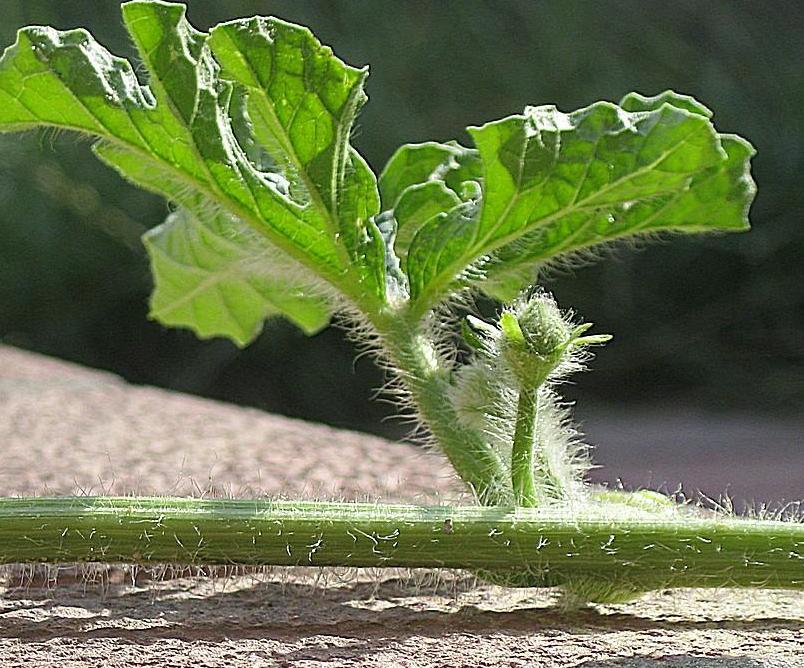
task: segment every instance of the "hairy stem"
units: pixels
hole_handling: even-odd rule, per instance
[[[523,387],[520,391],[518,400],[515,429],[512,448],[511,469],[512,484],[515,503],[522,507],[536,507],[539,503],[539,496],[534,480],[534,467],[533,458],[535,427],[538,409],[538,387]]]
[[[512,445],[511,470],[512,484],[515,503],[523,507],[537,507],[550,500],[564,499],[569,481],[564,481],[553,469],[544,443],[540,441],[539,421],[547,419],[540,397],[540,387],[525,386],[520,390],[517,408],[515,428]]]
[[[67,562],[285,565],[376,567],[440,567],[533,573],[537,586],[555,586],[593,578],[607,584],[641,591],[669,587],[759,587],[804,589],[804,524],[731,518],[667,517],[635,513],[618,518],[602,507],[581,513],[540,509],[392,505],[251,500],[210,500],[161,498],[69,497],[57,498],[0,499],[0,563]]]
[[[448,459],[461,480],[470,487],[481,503],[488,505],[508,504],[512,501],[510,481],[504,464],[499,454],[480,433],[461,424],[449,400],[451,383],[451,371],[440,357],[435,344],[420,323],[412,324],[405,318],[393,315],[373,317],[372,322],[382,341],[383,348],[414,402],[419,416],[432,434],[441,450]]]

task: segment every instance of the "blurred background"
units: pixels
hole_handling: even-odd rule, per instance
[[[262,12],[307,25],[347,63],[371,66],[370,101],[360,117],[354,143],[378,172],[400,143],[456,138],[469,144],[463,128],[519,111],[526,105],[553,103],[566,112],[600,99],[617,100],[631,89],[650,95],[669,87],[695,96],[715,111],[717,129],[746,136],[758,149],[753,171],[760,190],[752,211],[753,232],[731,236],[689,237],[611,250],[601,262],[545,277],[545,284],[560,301],[617,338],[594,361],[593,370],[565,388],[592,443],[599,443],[597,479],[673,488],[683,479],[688,489],[751,499],[804,497],[804,125],[804,42],[800,37],[804,8],[799,2],[676,1],[492,1],[285,0],[189,0],[189,19],[202,30],[221,20]],[[165,202],[128,185],[90,155],[88,142],[68,136],[33,133],[0,138],[0,342],[113,371],[130,381],[167,387],[294,416],[396,437],[405,433],[386,404],[369,401],[382,376],[367,358],[355,362],[352,347],[335,328],[309,339],[284,322],[270,322],[257,342],[244,351],[223,340],[200,342],[189,332],[168,330],[146,319],[150,277],[139,235],[166,217]],[[114,53],[134,58],[114,0],[1,0],[0,42],[12,44],[15,28],[34,23],[66,28],[85,26]]]

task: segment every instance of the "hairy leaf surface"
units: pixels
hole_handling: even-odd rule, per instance
[[[321,302],[321,283],[369,317],[409,306],[412,316],[423,314],[453,292],[469,285],[506,301],[534,280],[538,268],[557,256],[636,234],[744,230],[755,188],[748,169],[753,148],[741,138],[716,132],[708,109],[694,99],[668,91],[652,98],[631,93],[616,105],[604,101],[568,114],[546,105],[468,130],[475,146],[433,142],[402,146],[377,178],[348,141],[356,115],[365,101],[366,70],[345,65],[306,28],[272,18],[257,17],[222,23],[204,34],[186,22],[184,5],[151,0],[134,0],[123,5],[123,19],[144,64],[141,82],[130,63],[109,53],[84,30],[60,31],[44,27],[25,28],[0,60],[0,132],[53,126],[92,135],[96,154],[128,179],[173,201],[179,211],[146,239],[155,271],[154,315],[164,323],[189,326],[204,336],[224,334],[242,345],[257,333],[262,318],[281,312],[309,332],[321,327],[335,305]],[[290,281],[286,267],[303,267]],[[246,309],[241,303],[250,293],[255,303]]]
[[[426,308],[454,286],[476,282],[488,293],[507,300],[534,279],[535,267],[555,256],[627,236],[665,231],[682,232],[730,231],[747,229],[747,212],[755,190],[748,168],[753,149],[743,139],[717,133],[710,120],[711,112],[691,98],[669,92],[653,98],[629,94],[619,106],[604,101],[567,115],[550,106],[528,108],[524,113],[468,129],[477,146],[475,155],[480,163],[482,195],[475,204],[470,196],[461,198],[445,181],[455,157],[444,151],[444,161],[435,165],[435,155],[408,149],[393,158],[380,181],[392,184],[388,189],[401,219],[409,218],[409,202],[419,200],[423,188],[434,193],[428,207],[418,206],[414,235],[400,236],[400,255],[406,256],[412,298]]]
[[[321,46],[309,30],[274,18],[254,17],[218,25],[210,33],[210,43],[214,56],[221,65],[223,76],[243,86],[247,92],[247,108],[257,142],[281,163],[282,170],[288,179],[291,194],[310,203],[309,210],[346,252],[345,262],[366,288],[380,297],[384,291],[385,246],[378,229],[371,219],[380,209],[375,176],[363,159],[347,142],[357,112],[367,99],[363,89],[368,70],[350,67],[333,57],[330,48]]]
[[[99,137],[95,152],[127,178],[190,209],[197,219],[205,209],[222,209],[231,214],[228,225],[256,230],[269,244],[299,262],[353,300],[366,304],[382,303],[385,297],[385,244],[370,218],[380,210],[376,179],[348,142],[352,121],[365,96],[362,89],[365,72],[343,65],[304,28],[273,19],[255,19],[218,26],[213,37],[194,29],[185,19],[185,5],[137,0],[123,5],[123,18],[144,63],[148,84],[142,86],[129,62],[111,55],[84,30],[60,31],[44,27],[21,29],[16,42],[0,58],[0,131],[15,131],[50,125]],[[206,310],[215,308],[213,301],[192,300],[197,323],[184,322],[210,334],[209,323],[224,321]],[[173,218],[171,227],[188,224],[189,216]],[[267,158],[258,162],[252,159],[255,147]],[[260,280],[265,280],[266,268],[254,267]],[[300,322],[293,299],[290,318]],[[217,334],[233,335],[228,324]],[[312,295],[312,310],[319,308],[318,297]],[[169,281],[164,267],[157,278]]]

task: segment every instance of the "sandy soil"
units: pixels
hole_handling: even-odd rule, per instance
[[[480,586],[460,574],[316,571],[279,569],[249,574],[136,574],[121,569],[48,571],[26,568],[7,571],[0,592],[0,665],[5,666],[445,666],[541,666],[715,668],[804,666],[804,595],[779,592],[662,591],[634,603],[562,613],[553,593]],[[0,495],[55,493],[283,494],[296,496],[418,500],[456,497],[447,468],[436,458],[405,445],[149,388],[129,386],[114,377],[0,346]]]

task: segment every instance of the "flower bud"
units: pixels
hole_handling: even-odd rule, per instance
[[[571,337],[571,330],[555,302],[551,298],[544,296],[538,296],[527,301],[519,309],[514,312],[528,350],[545,358],[549,358],[557,354],[561,354],[566,347]]]
[[[511,370],[523,386],[536,387],[542,384],[560,362],[571,338],[571,331],[554,301],[543,295],[537,295],[514,306],[513,310],[506,311],[501,315],[500,324],[502,333],[501,350],[503,358]]]
[[[500,319],[501,338],[500,346],[503,359],[523,387],[539,387],[574,348],[602,343],[610,339],[607,335],[581,337],[592,325],[585,324],[575,327],[564,316],[553,299],[549,295],[537,294],[515,304],[511,309],[504,312]]]

